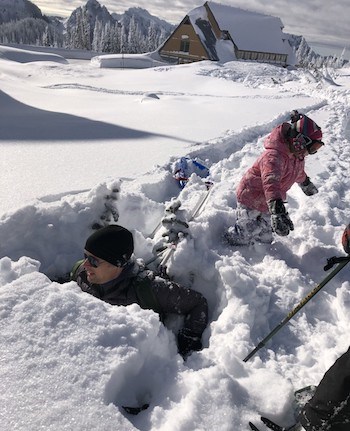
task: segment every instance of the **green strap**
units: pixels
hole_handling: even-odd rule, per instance
[[[84,261],[84,259],[80,259],[82,260],[77,261],[72,268],[70,272],[70,280],[76,281],[77,277],[77,271],[81,265]]]

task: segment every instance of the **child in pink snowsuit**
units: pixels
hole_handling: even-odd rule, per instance
[[[322,145],[322,132],[319,126],[312,120],[306,116],[293,111],[292,123],[284,123],[274,128],[264,143],[265,150],[252,166],[244,175],[236,189],[238,205],[237,210],[237,220],[235,226],[229,228],[225,236],[228,242],[233,245],[247,245],[255,241],[267,243],[272,243],[272,232],[282,236],[287,236],[294,227],[283,203],[286,199],[287,192],[294,183],[298,183],[305,194],[309,196],[319,192],[305,172],[305,156],[309,154],[315,154]]]

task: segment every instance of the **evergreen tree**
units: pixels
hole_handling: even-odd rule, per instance
[[[149,28],[148,27],[147,41],[146,50],[149,51],[154,51],[159,45],[158,46],[159,40],[158,33],[154,22],[151,22]]]
[[[95,24],[93,34],[92,46],[92,50],[96,52],[100,52],[102,51],[102,47],[101,49],[102,44],[101,42],[102,38],[103,26],[101,21],[97,19],[95,22]]]
[[[107,22],[104,27],[103,37],[101,42],[101,47],[103,52],[110,53],[113,51],[111,50],[112,44],[112,37],[111,24],[108,22]]]
[[[83,6],[82,13],[81,30],[82,34],[81,35],[82,44],[81,48],[87,50],[91,50],[91,39],[92,39],[90,22],[89,17],[89,13],[85,6],[84,8]]]
[[[144,52],[142,49],[142,41],[144,38],[140,30],[139,24],[137,23],[134,15],[132,15],[129,25],[127,41],[127,52],[130,53],[139,53]]]
[[[26,44],[50,46],[62,46],[63,42],[63,36],[55,33],[55,28],[42,19],[30,18],[25,18],[18,21],[13,21],[0,25],[0,43],[11,43]]]
[[[115,24],[115,25],[111,27],[111,53],[120,53],[120,45],[121,47],[120,38],[120,33],[118,29],[118,23]]]
[[[42,42],[41,42],[43,46],[51,46],[51,39],[49,29],[47,25],[42,35]]]

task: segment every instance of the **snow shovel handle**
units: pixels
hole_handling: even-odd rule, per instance
[[[333,259],[332,262],[337,262],[338,264],[336,268],[324,278],[321,283],[316,286],[307,296],[302,299],[299,303],[270,333],[253,349],[243,361],[246,362],[256,354],[261,348],[265,346],[266,342],[272,338],[288,321],[292,319],[294,315],[310,301],[312,297],[313,297],[350,261],[350,256],[342,258],[335,258],[328,259],[328,265],[326,265],[325,269],[328,268],[329,269],[330,260]]]

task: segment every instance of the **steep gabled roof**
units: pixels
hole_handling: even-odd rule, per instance
[[[283,26],[282,22],[279,18],[249,11],[208,1],[207,4],[217,22],[219,28],[223,31],[228,31],[233,41],[239,50],[257,51],[264,52],[270,52],[284,54],[290,54],[288,44],[282,41],[288,37],[282,31]]]
[[[168,53],[165,48],[165,54],[175,57],[178,50],[177,44],[180,37],[185,40],[186,34],[186,25],[190,24],[206,54],[207,58],[211,60],[225,62],[237,59],[249,59],[262,61],[266,60],[286,64],[295,64],[294,52],[289,43],[289,35],[284,33],[282,21],[278,18],[208,1],[203,5],[192,9],[185,17],[174,31],[159,49],[161,51],[172,39],[174,43]],[[202,51],[196,48],[189,51],[192,55],[187,57],[187,61],[197,61],[204,58]],[[185,58],[181,50],[181,59]],[[179,32],[173,40],[175,32]],[[195,42],[192,46],[198,46]]]
[[[193,27],[195,32],[198,36],[204,47],[207,52],[209,59],[216,61],[218,60],[218,56],[216,50],[216,37],[212,30],[207,14],[207,9],[203,6],[199,6],[188,13],[188,17]]]

